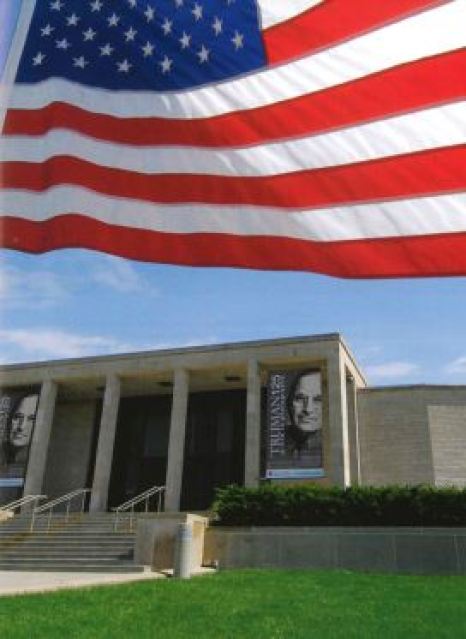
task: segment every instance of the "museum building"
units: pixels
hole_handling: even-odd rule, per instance
[[[253,487],[262,482],[315,482],[331,485],[425,484],[466,486],[466,386],[419,385],[415,386],[370,387],[349,348],[339,333],[44,362],[0,366],[0,505],[23,495],[44,494],[52,498],[86,487],[90,488],[89,510],[104,511],[119,504],[153,486],[165,486],[165,509],[169,511],[207,509],[217,487],[234,483]]]

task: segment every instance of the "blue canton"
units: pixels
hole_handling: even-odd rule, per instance
[[[261,68],[267,63],[259,23],[258,8],[254,0],[114,0],[38,0],[19,67],[17,83],[36,83],[51,77],[57,77],[100,88],[114,90],[140,90],[161,91],[185,89],[223,80]]]

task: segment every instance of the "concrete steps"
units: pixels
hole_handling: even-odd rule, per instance
[[[114,519],[113,514],[95,514],[71,515],[67,522],[61,514],[54,515],[51,519],[50,529],[47,533],[48,521],[37,519],[33,533],[30,532],[30,515],[20,515],[9,521],[0,523],[0,570],[102,572],[143,572],[144,566],[136,566],[133,561],[134,545],[134,532],[129,531],[129,516],[122,516],[118,528],[118,532],[114,532]]]

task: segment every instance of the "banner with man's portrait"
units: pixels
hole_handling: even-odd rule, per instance
[[[322,457],[322,376],[320,370],[312,369],[273,371],[269,374],[267,393],[267,448],[266,479],[285,479],[312,478],[324,476]]]
[[[26,472],[30,445],[35,424],[40,392],[37,388],[17,391],[0,390],[0,503],[4,503],[21,495]]]

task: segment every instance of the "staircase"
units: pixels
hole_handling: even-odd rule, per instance
[[[80,571],[110,573],[142,572],[146,567],[133,564],[134,544],[134,532],[129,531],[129,514],[124,513],[120,514],[118,531],[114,533],[114,516],[110,513],[80,513],[71,516],[67,522],[61,514],[54,514],[51,519],[51,531],[47,532],[48,515],[36,518],[33,533],[29,532],[31,519],[30,515],[19,515],[5,522],[0,522],[0,570],[35,571],[63,571],[74,572]]]

